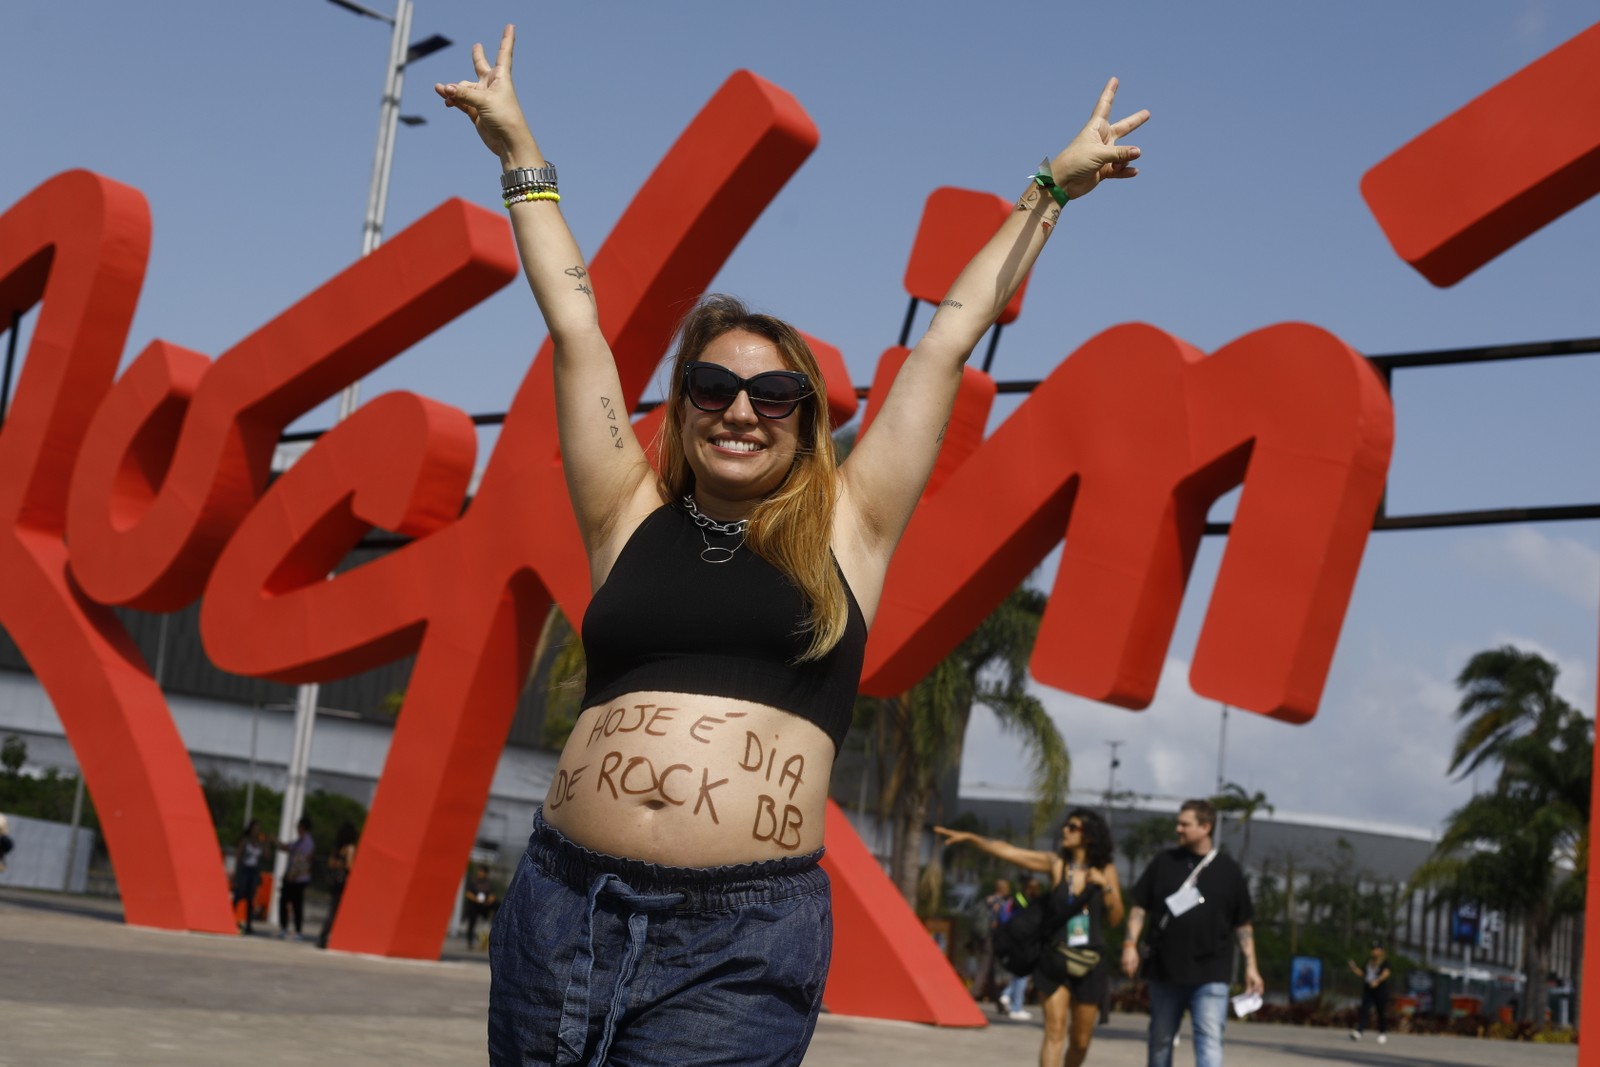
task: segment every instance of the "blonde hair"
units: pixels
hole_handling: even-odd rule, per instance
[[[848,622],[847,595],[830,547],[838,487],[837,466],[820,367],[808,345],[793,327],[771,316],[751,312],[740,300],[720,293],[708,296],[684,318],[670,371],[665,417],[658,441],[659,482],[664,498],[674,502],[694,490],[695,480],[681,444],[684,416],[683,367],[698,358],[713,340],[733,330],[744,330],[773,342],[787,368],[807,374],[814,390],[797,409],[799,443],[791,470],[779,489],[758,504],[749,517],[745,545],[780,570],[800,591],[809,608],[802,630],[810,635],[810,645],[796,662],[816,661],[832,650],[842,638]]]

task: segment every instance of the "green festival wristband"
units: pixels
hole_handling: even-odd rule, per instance
[[[1048,156],[1041,164],[1039,169],[1031,178],[1038,186],[1048,191],[1057,204],[1064,207],[1070,198],[1066,190],[1056,184],[1049,167],[1049,161]]]

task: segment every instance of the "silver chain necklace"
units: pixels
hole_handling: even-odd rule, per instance
[[[683,494],[682,503],[686,511],[697,526],[705,546],[700,555],[702,561],[713,564],[722,564],[731,561],[738,550],[742,547],[749,520],[743,519],[725,523],[718,522],[700,512],[691,494]],[[723,536],[738,536],[740,541],[731,548],[711,545],[706,531]]]

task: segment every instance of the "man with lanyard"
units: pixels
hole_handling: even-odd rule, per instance
[[[1150,916],[1145,973],[1150,992],[1149,1067],[1171,1067],[1173,1041],[1186,1008],[1192,1019],[1197,1067],[1220,1067],[1233,956],[1231,943],[1235,940],[1244,957],[1246,990],[1259,995],[1265,989],[1256,962],[1252,925],[1253,910],[1247,882],[1236,862],[1214,849],[1212,836],[1216,821],[1216,809],[1206,800],[1188,800],[1182,805],[1176,824],[1178,847],[1160,853],[1151,861],[1132,890],[1121,966],[1131,978],[1142,962],[1136,946]]]

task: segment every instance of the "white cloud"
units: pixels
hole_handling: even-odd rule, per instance
[[[1457,550],[1458,558],[1474,571],[1494,578],[1524,582],[1549,590],[1582,607],[1600,608],[1600,551],[1590,544],[1570,538],[1549,536],[1532,526],[1518,526],[1462,541]]]
[[[1238,710],[1229,713],[1223,777],[1264,793],[1279,812],[1378,821],[1431,830],[1471,793],[1470,783],[1452,782],[1445,774],[1456,728],[1453,716],[1458,696],[1450,680],[1388,659],[1381,648],[1346,653],[1343,687],[1331,686],[1316,720],[1299,727]],[[1116,788],[1168,800],[1211,793],[1216,785],[1221,721],[1220,705],[1189,690],[1187,662],[1168,658],[1154,703],[1143,712],[1130,712],[1041,687],[1035,689],[1065,736],[1074,760],[1073,790],[1098,793],[1107,786],[1111,741],[1122,741]],[[969,729],[962,781],[1025,788],[1027,767],[1019,743],[1001,734],[991,715],[978,710]]]

